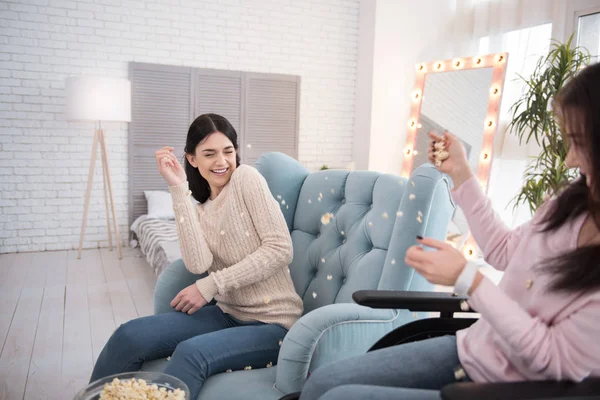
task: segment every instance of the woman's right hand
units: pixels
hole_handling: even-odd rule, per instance
[[[165,146],[155,152],[155,155],[158,167],[160,173],[167,182],[169,186],[176,186],[186,181],[187,177],[184,169],[172,152],[174,149],[171,147]]]
[[[442,161],[441,165],[436,167],[440,172],[448,174],[452,178],[454,185],[454,189],[456,189],[473,175],[473,173],[467,159],[464,147],[458,138],[446,131],[440,136],[433,132],[429,132],[429,136],[432,140],[428,149],[428,158],[431,163],[435,165],[434,150],[434,143],[442,141],[445,143],[445,149],[448,153],[448,158]]]

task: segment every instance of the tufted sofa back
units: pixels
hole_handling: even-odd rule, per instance
[[[404,254],[407,248],[415,243],[415,235],[421,235],[443,239],[454,208],[449,192],[450,182],[431,166],[423,166],[417,169],[410,180],[396,176],[367,171],[326,170],[310,174],[293,159],[280,153],[266,153],[256,162],[256,167],[266,179],[273,194],[280,204],[290,230],[294,248],[294,255],[290,270],[296,290],[303,299],[305,314],[321,306],[336,303],[352,302],[352,292],[363,289],[427,290],[432,287],[425,280],[404,264]]]

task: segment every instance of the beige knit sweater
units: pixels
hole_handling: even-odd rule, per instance
[[[233,173],[230,181],[213,201],[209,211],[205,212],[201,204],[193,205],[187,181],[177,186],[170,186],[183,260],[188,270],[197,274],[209,272],[208,277],[199,279],[196,284],[200,292],[208,302],[215,298],[221,310],[241,320],[256,320],[271,324],[278,324],[289,329],[302,314],[304,304],[295,291],[288,266],[292,259],[293,252],[291,238],[279,204],[272,196],[265,180],[254,167],[241,165]]]

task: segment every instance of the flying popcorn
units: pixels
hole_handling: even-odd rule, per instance
[[[325,213],[321,218],[321,223],[324,225],[328,225],[334,217],[335,216],[331,213]]]

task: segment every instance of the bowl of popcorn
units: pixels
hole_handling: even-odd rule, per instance
[[[128,372],[112,375],[95,381],[91,383],[77,394],[74,400],[115,400],[119,399],[146,400],[190,400],[190,394],[189,389],[185,383],[178,378],[159,372],[140,371],[136,372]]]

